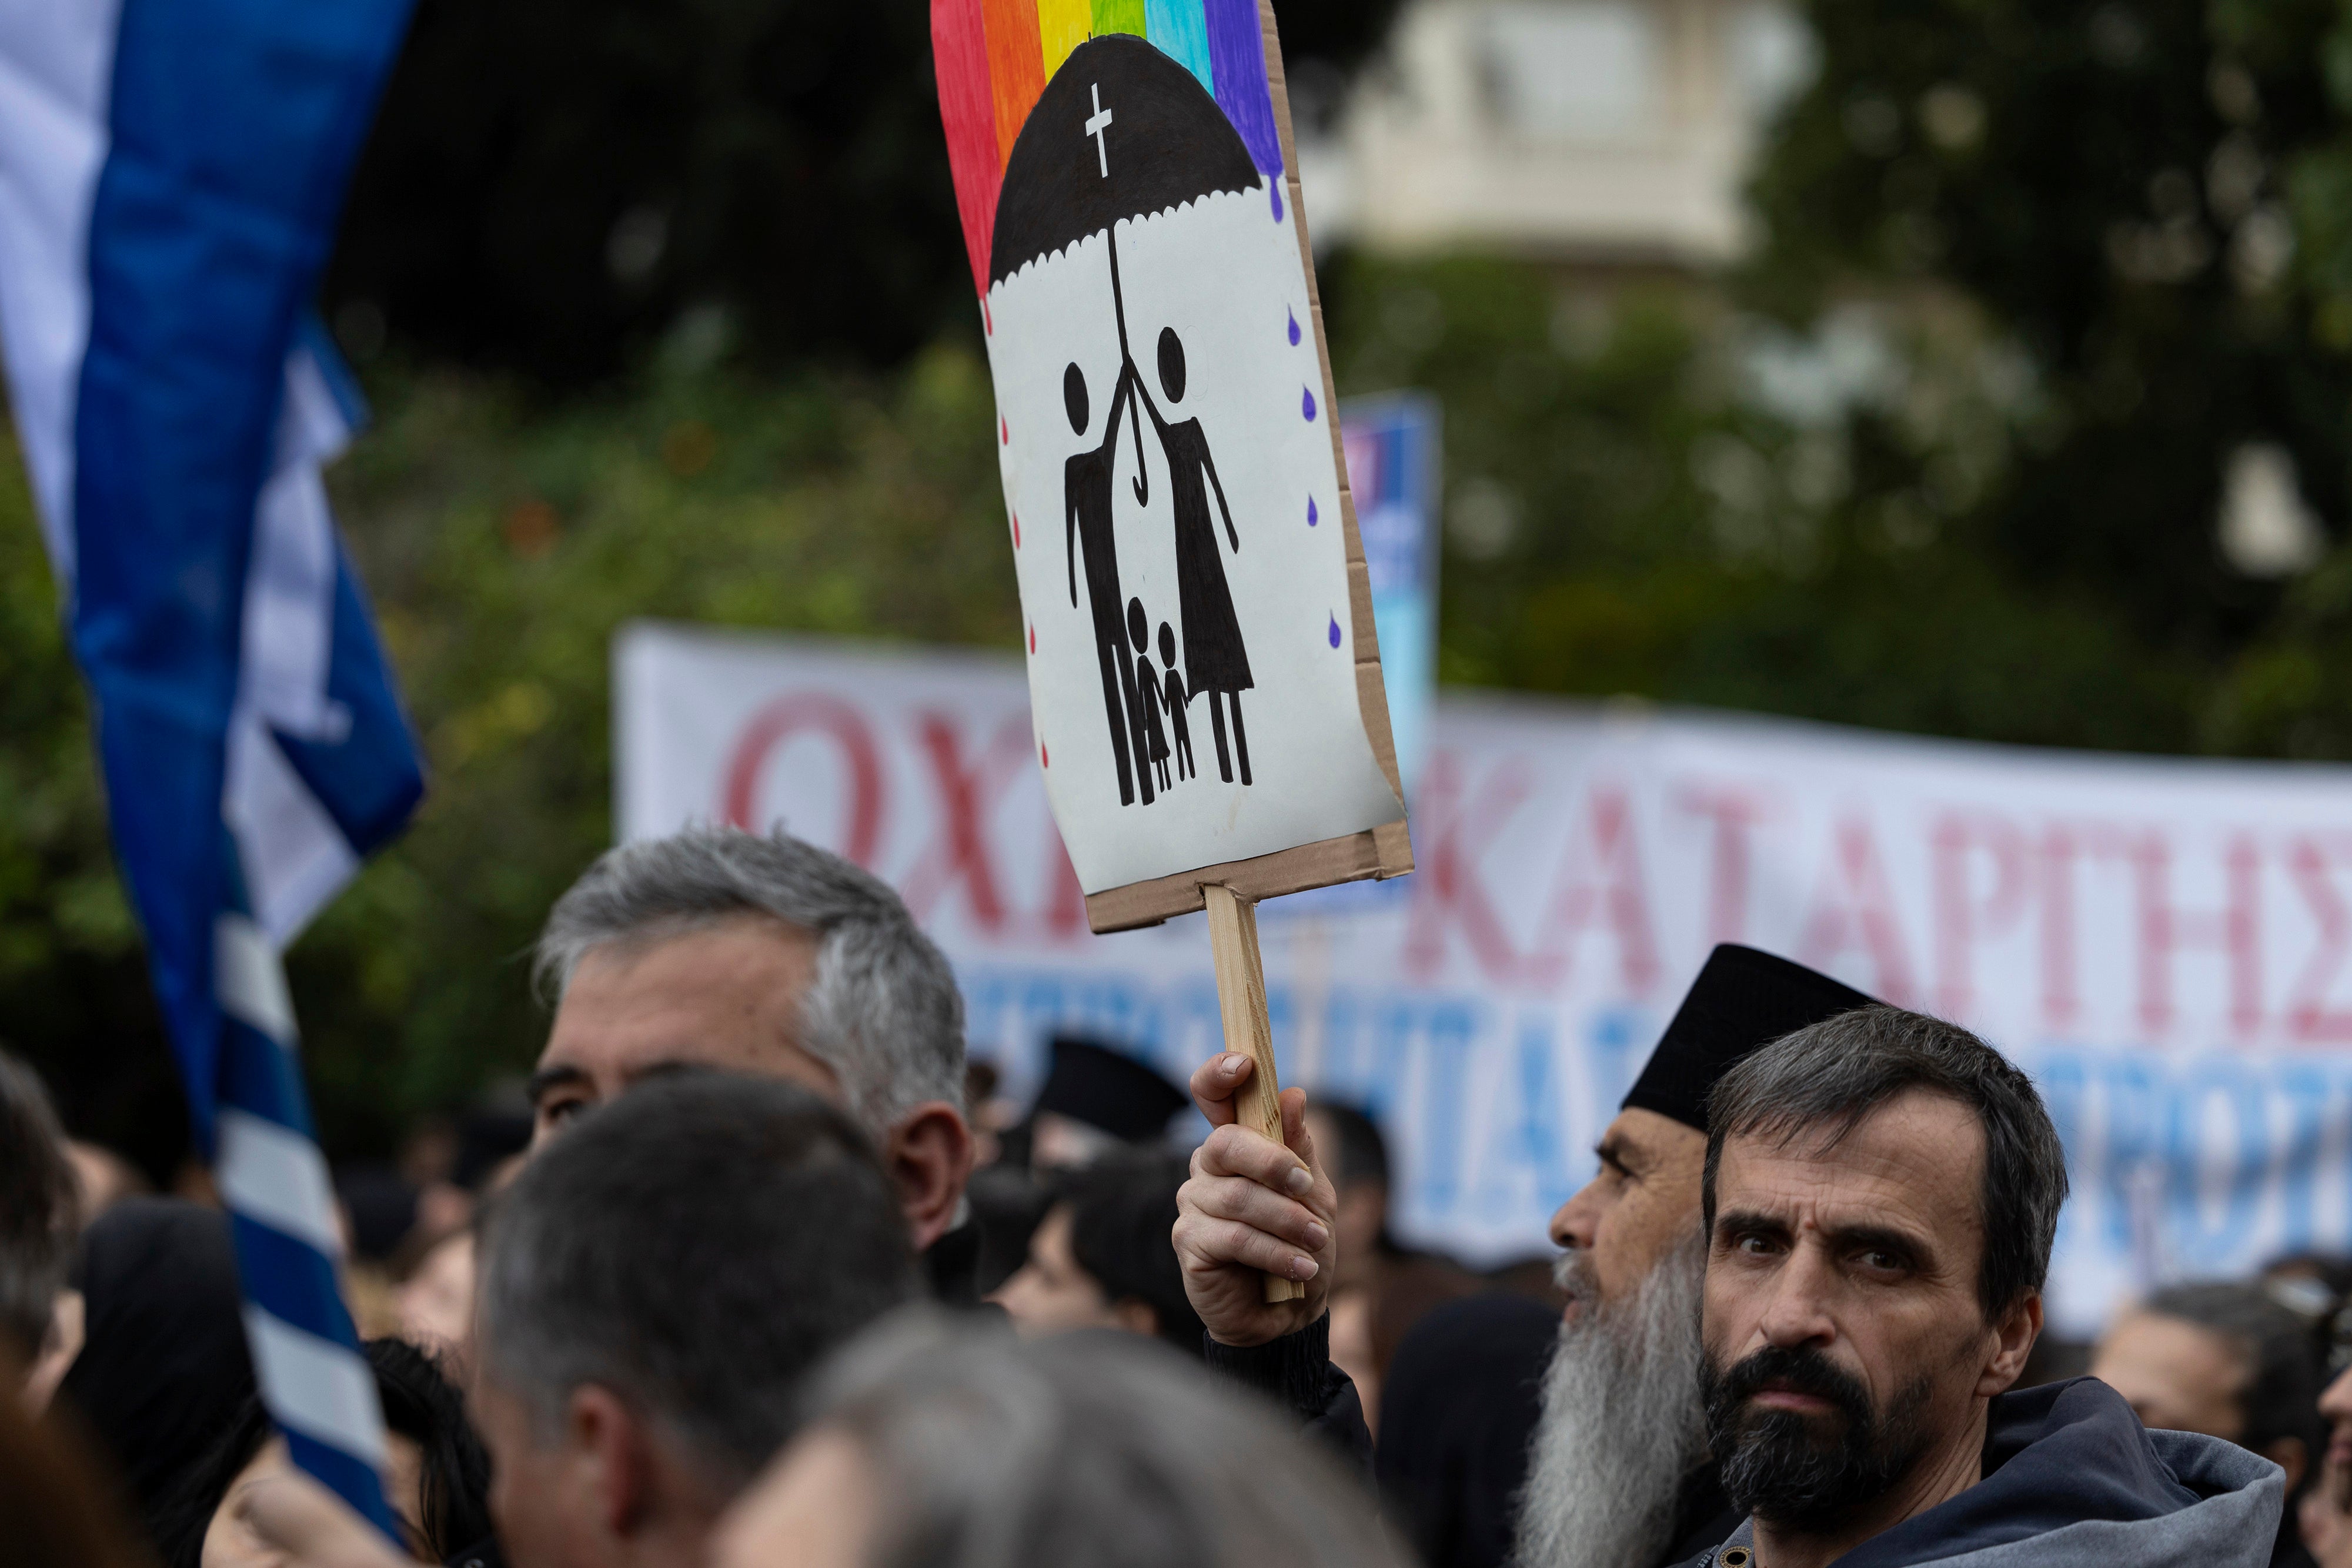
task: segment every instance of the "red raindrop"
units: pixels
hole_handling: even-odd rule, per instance
[[[1041,768],[1050,767],[1050,761],[1048,750],[1045,743],[1041,740],[1040,746],[1041,760]]]
[[[1020,526],[1016,511],[1012,514],[1012,521],[1013,538],[1016,549],[1020,548],[1021,541],[1020,531]]]
[[[1036,650],[1036,634],[1034,624],[1029,628],[1028,640],[1029,653],[1034,655]]]
[[[1000,414],[1000,435],[1002,443],[1009,444],[1009,426],[1006,423],[1003,416]]]

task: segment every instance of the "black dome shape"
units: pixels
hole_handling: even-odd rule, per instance
[[[1263,180],[1241,138],[1213,98],[1183,66],[1142,38],[1118,33],[1091,39],[1073,51],[1049,82],[1015,141],[999,196],[992,244],[991,285],[1124,219],[1150,215],[1213,193],[1256,190]],[[1097,134],[1087,130],[1098,106],[1110,117]]]

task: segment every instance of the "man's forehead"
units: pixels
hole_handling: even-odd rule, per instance
[[[1874,1109],[1848,1128],[1836,1124],[1790,1133],[1776,1127],[1726,1137],[1717,1176],[1717,1207],[1770,1213],[1795,1207],[1823,1227],[1902,1218],[1948,1234],[1981,1227],[1979,1199],[1985,1151],[1982,1126],[1971,1109],[1946,1096],[1914,1090]]]
[[[645,943],[608,942],[588,949],[567,986],[540,1062],[541,1076],[569,1069],[625,1082],[667,1065],[699,1065],[751,1071],[773,1071],[772,1052],[795,1048],[799,1001],[814,975],[814,942],[804,930],[765,916],[751,915]]]

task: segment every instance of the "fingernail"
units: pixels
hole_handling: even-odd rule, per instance
[[[1318,1270],[1318,1266],[1314,1260],[1301,1256],[1295,1260],[1292,1265],[1292,1274],[1295,1279],[1303,1281],[1311,1280]]]
[[[1318,1250],[1323,1247],[1328,1239],[1328,1234],[1325,1228],[1318,1222],[1310,1222],[1306,1230],[1307,1245]]]
[[[1247,1058],[1240,1053],[1227,1053],[1223,1059],[1220,1064],[1221,1071],[1229,1076],[1238,1071]]]
[[[1304,1167],[1293,1167],[1285,1179],[1288,1190],[1295,1195],[1303,1196],[1310,1192],[1314,1184],[1311,1173]]]

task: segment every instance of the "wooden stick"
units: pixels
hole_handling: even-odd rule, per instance
[[[1278,1100],[1279,1090],[1253,902],[1223,883],[1202,887],[1227,1050],[1249,1056],[1255,1069],[1239,1099],[1237,1120],[1279,1145],[1285,1145]],[[1265,1278],[1265,1301],[1275,1302],[1305,1298],[1305,1284],[1269,1273]]]

